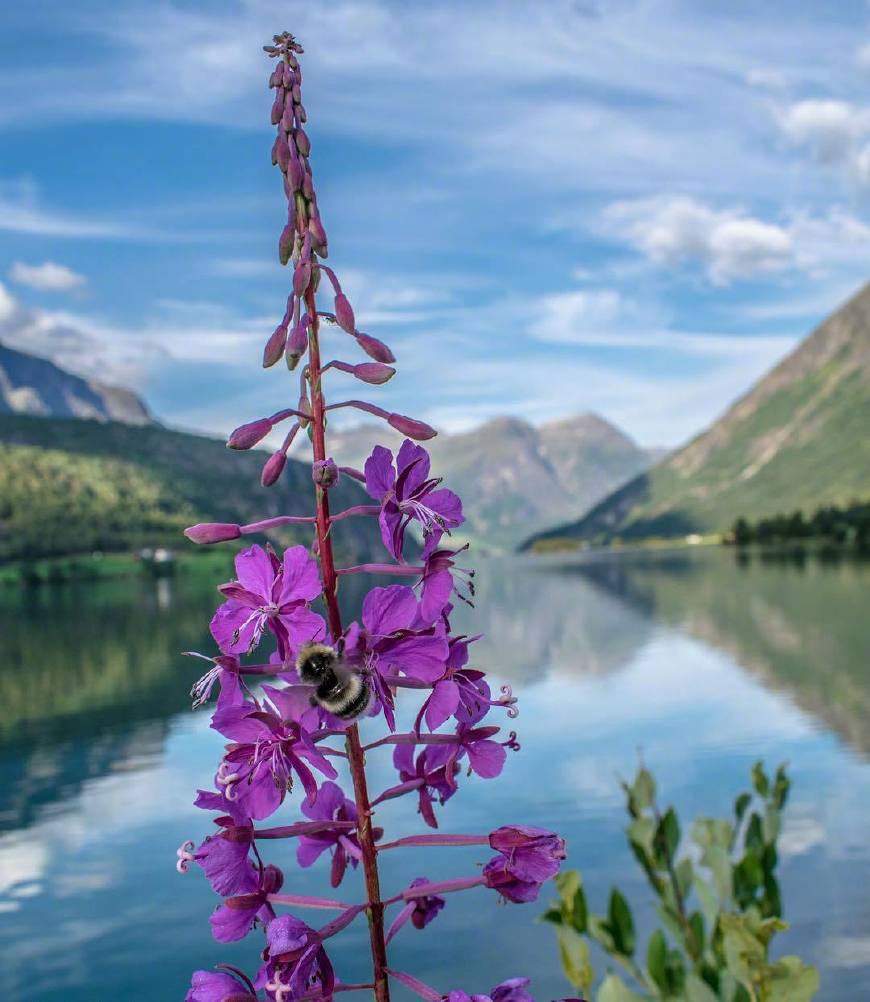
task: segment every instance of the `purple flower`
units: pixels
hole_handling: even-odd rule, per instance
[[[501,983],[491,990],[489,995],[474,994],[470,995],[460,990],[451,991],[445,998],[450,1002],[534,1002],[533,996],[524,989],[529,983],[529,978],[512,978]]]
[[[427,541],[422,554],[424,568],[421,580],[421,618],[426,622],[435,622],[440,616],[454,593],[461,600],[470,605],[474,595],[473,570],[457,566],[453,558],[468,548],[468,544],[456,550],[439,547],[439,535],[431,535]],[[463,579],[457,585],[456,576],[460,575]]]
[[[388,944],[396,934],[406,923],[410,919],[415,928],[421,930],[429,924],[446,905],[446,900],[441,896],[435,894],[412,899],[403,907],[391,925],[385,938]],[[416,878],[409,887],[416,887],[429,884],[429,879],[424,877]]]
[[[208,836],[196,850],[193,855],[194,860],[201,866],[214,891],[223,897],[254,892],[258,885],[257,869],[249,857],[250,848],[254,841],[252,824],[235,825],[231,816],[224,816],[215,820],[224,829],[216,835]]]
[[[219,942],[226,943],[240,940],[252,929],[257,918],[264,922],[268,921],[272,913],[267,904],[267,895],[276,893],[283,885],[283,874],[278,868],[270,864],[265,867],[259,877],[254,891],[230,897],[210,916],[213,937]]]
[[[490,846],[501,854],[493,858],[484,868],[483,873],[487,886],[497,890],[507,900],[518,903],[522,903],[536,900],[542,884],[557,873],[566,854],[564,840],[554,833],[538,828],[526,826],[510,826],[497,829],[490,836]]]
[[[196,709],[208,701],[215,683],[219,684],[219,693],[216,706],[219,710],[227,706],[243,704],[245,698],[240,677],[240,663],[238,657],[230,655],[220,655],[214,658],[210,658],[195,652],[187,652],[192,656],[211,662],[213,666],[192,685],[190,694],[193,698],[192,708]]]
[[[401,560],[405,531],[412,519],[420,522],[427,543],[461,524],[463,520],[461,500],[448,489],[436,489],[441,481],[437,478],[429,478],[430,457],[424,448],[406,439],[398,451],[394,467],[392,451],[377,445],[365,464],[366,489],[370,495],[381,503],[379,522],[384,545],[395,559]]]
[[[460,723],[470,726],[480,722],[494,704],[512,706],[513,699],[508,687],[504,687],[502,699],[493,700],[484,672],[464,667],[468,659],[468,646],[475,638],[457,637],[450,640],[446,672],[442,678],[436,682],[430,695],[425,701],[418,715],[415,727],[418,732],[424,716],[429,730],[434,731],[452,716]]]
[[[321,593],[322,587],[316,562],[302,545],[287,548],[280,563],[275,554],[256,545],[239,553],[235,558],[236,580],[220,586],[219,590],[228,600],[219,607],[210,624],[211,632],[224,654],[240,654],[250,652],[259,642],[266,625],[275,634],[282,657],[287,658],[304,642],[322,639],[325,634],[325,625],[322,617],[308,609],[307,604]]]
[[[422,681],[434,681],[444,674],[449,650],[445,637],[433,629],[416,630],[419,620],[419,604],[411,587],[399,585],[373,588],[364,600],[362,614],[362,628],[356,623],[351,624],[345,636],[344,653],[348,659],[363,666],[370,678],[382,705],[390,728],[394,730],[393,696],[382,677],[392,669]]]
[[[491,739],[499,731],[499,727],[489,726],[473,728],[460,723],[456,729],[456,744],[449,746],[448,771],[451,762],[458,762],[467,755],[469,764],[469,772],[473,772],[483,778],[496,778],[501,772],[506,759],[505,746]],[[455,783],[451,772],[451,781]]]
[[[294,771],[299,778],[310,801],[317,793],[317,784],[309,764],[331,779],[338,777],[336,771],[316,747],[304,725],[306,716],[313,712],[303,687],[291,687],[281,690],[263,686],[268,698],[259,703],[228,707],[215,713],[211,726],[235,743],[228,745],[215,780],[223,788],[225,797],[257,821],[267,818],[277,809],[292,786]]]
[[[397,745],[392,761],[399,773],[400,785],[385,792],[380,799],[391,799],[411,789],[418,789],[418,810],[426,824],[437,829],[438,825],[432,805],[436,798],[442,806],[456,791],[457,787],[453,777],[460,767],[451,757],[452,748],[448,745],[427,745],[414,759],[414,746],[407,744]]]
[[[256,999],[247,986],[229,974],[201,970],[193,972],[190,989],[185,997],[185,1002],[245,1002]]]
[[[335,984],[334,970],[317,933],[300,920],[290,915],[282,915],[269,922],[266,930],[267,946],[265,955],[266,959],[255,980],[255,986],[266,990],[270,997],[288,1002],[311,994],[325,998],[331,997]]]
[[[301,867],[310,867],[326,849],[332,849],[331,883],[334,888],[340,885],[349,861],[354,868],[362,857],[356,834],[342,829],[334,829],[300,837],[297,849],[297,859]],[[327,782],[320,787],[314,800],[302,803],[302,811],[311,820],[357,821],[357,812],[354,803],[347,798],[337,783]]]

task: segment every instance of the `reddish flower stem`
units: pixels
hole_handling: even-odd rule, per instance
[[[381,900],[379,875],[365,768],[365,757],[357,727],[355,723],[346,731],[346,748],[359,824],[358,835],[367,894],[370,938],[373,967],[374,995],[376,1002],[389,1002],[390,997],[384,926],[384,906]],[[328,491],[316,484],[316,530],[323,591],[330,631],[334,639],[343,633],[336,592],[337,578],[330,534],[330,520]],[[325,404],[322,389],[318,315],[313,287],[309,286],[305,296],[306,309],[311,320],[309,330],[309,376],[311,397],[313,461],[323,461],[327,458],[325,443]]]

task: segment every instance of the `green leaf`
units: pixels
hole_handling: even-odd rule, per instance
[[[635,802],[638,808],[642,810],[647,809],[652,806],[656,795],[656,786],[654,778],[650,772],[645,768],[641,768],[636,775],[632,790]]]
[[[697,975],[689,973],[686,978],[684,988],[684,993],[686,1002],[719,1002],[719,998],[707,984],[700,978]]]
[[[590,964],[588,943],[584,938],[569,927],[561,927],[558,932],[558,941],[561,965],[566,978],[573,987],[584,992],[590,988],[594,980],[594,972]]]
[[[665,864],[673,860],[680,841],[680,828],[677,816],[673,808],[669,807],[659,823],[655,833],[655,847],[658,858]]]
[[[558,875],[554,880],[562,902],[562,921],[571,925],[578,933],[586,932],[588,911],[585,895],[582,885],[582,876],[577,870],[568,870]]]
[[[625,984],[616,974],[609,973],[596,994],[596,1002],[649,1002],[644,996],[637,994],[628,988]]]
[[[705,935],[704,920],[700,911],[695,911],[690,916],[688,920],[690,929],[691,929],[698,957],[703,953],[705,942]]]
[[[804,964],[797,956],[786,956],[773,965],[769,973],[766,998],[768,1002],[809,1002],[819,989],[819,973],[814,967]]]
[[[607,921],[596,915],[590,914],[588,918],[588,934],[605,949],[605,951],[611,954],[617,952],[611,927]]]
[[[757,891],[762,886],[764,879],[764,872],[759,858],[754,852],[748,851],[733,870],[733,886],[735,899],[742,909],[748,908],[753,901]]]
[[[720,845],[712,845],[702,854],[702,863],[708,866],[713,876],[715,886],[720,899],[725,900],[729,899],[733,892],[732,869],[730,858],[726,849]]]
[[[774,805],[770,803],[766,806],[762,825],[764,841],[769,844],[775,843],[779,836],[781,828],[781,816],[780,812]]]
[[[693,885],[699,901],[701,905],[702,912],[708,927],[713,928],[715,924],[716,919],[719,909],[719,905],[713,890],[704,878],[696,872],[693,879]]]
[[[783,764],[778,767],[775,777],[772,797],[774,805],[777,809],[782,810],[787,799],[791,783],[786,774],[786,766]]]
[[[763,763],[759,760],[753,766],[751,771],[753,786],[759,796],[766,797],[769,790],[769,782],[763,767]]]
[[[635,930],[631,910],[626,900],[619,890],[614,888],[611,893],[608,914],[608,922],[615,946],[618,952],[626,956],[633,955],[635,948]]]
[[[762,830],[762,824],[761,817],[754,811],[750,818],[744,838],[744,843],[747,850],[750,850],[760,855],[764,845],[764,841]]]
[[[663,993],[667,993],[668,985],[666,966],[668,950],[665,937],[660,929],[656,929],[648,943],[646,964],[650,977]]]
[[[541,921],[549,922],[556,925],[562,925],[563,921],[563,916],[561,908],[552,907],[545,912],[540,917]]]
[[[746,915],[726,913],[721,915],[720,922],[723,935],[723,948],[727,969],[745,987],[751,990],[755,974],[766,964],[766,947],[748,928]]]
[[[691,887],[693,875],[693,867],[691,859],[687,858],[682,860],[675,868],[676,878],[681,897],[685,899]]]
[[[736,798],[734,806],[734,812],[738,823],[741,821],[746,809],[752,800],[752,795],[745,791]]]
[[[651,855],[653,851],[653,842],[656,828],[655,823],[651,817],[639,817],[632,821],[626,830],[628,838],[632,843],[641,847],[647,855]]]

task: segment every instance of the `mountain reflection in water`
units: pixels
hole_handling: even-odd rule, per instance
[[[511,757],[501,782],[470,781],[442,813],[444,831],[474,830],[514,820],[556,828],[569,837],[570,864],[582,868],[595,908],[602,909],[610,885],[616,881],[638,900],[641,941],[648,933],[647,897],[622,840],[623,818],[616,776],[633,771],[638,747],[683,815],[726,812],[754,757],[790,761],[795,786],[783,838],[782,862],[786,915],[794,924],[783,945],[821,966],[825,1002],[870,997],[870,908],[863,888],[870,880],[870,673],[866,624],[867,564],[739,562],[730,551],[592,555],[576,559],[496,559],[479,562],[477,610],[456,606],[456,632],[484,633],[472,658],[520,696],[520,754]],[[177,844],[208,831],[209,819],[189,806],[194,788],[210,785],[223,740],[208,729],[208,715],[190,713],[188,692],[203,664],[180,655],[185,650],[213,651],[207,625],[217,601],[213,583],[178,577],[0,591],[4,652],[0,676],[0,932],[4,998],[10,1002],[123,998],[129,1001],[182,998],[190,969],[224,960],[254,967],[257,942],[224,948],[211,943],[206,918],[215,901],[198,872],[181,879],[172,868]],[[438,921],[438,955],[423,932],[396,940],[396,963],[441,988],[486,991],[504,977],[527,972],[541,998],[565,995],[551,930],[532,923],[538,907],[498,909],[481,891],[453,899]],[[395,854],[387,881],[392,888],[425,872],[435,879],[472,871],[479,859],[474,849]],[[349,933],[332,958],[348,980],[364,980],[364,931]],[[418,828],[412,803],[394,802],[384,807],[384,823],[405,834]],[[296,893],[316,893],[325,877],[321,867],[299,874],[288,867]],[[466,957],[467,935],[485,915],[494,918],[473,959]],[[341,597],[348,616],[359,605],[362,580],[345,580]],[[389,760],[371,757],[373,787],[389,782]]]

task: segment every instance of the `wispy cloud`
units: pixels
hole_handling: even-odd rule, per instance
[[[29,265],[23,262],[15,261],[10,269],[9,278],[16,283],[27,286],[39,291],[56,292],[67,292],[82,288],[87,283],[87,279],[82,275],[63,265],[48,261],[38,265]]]

